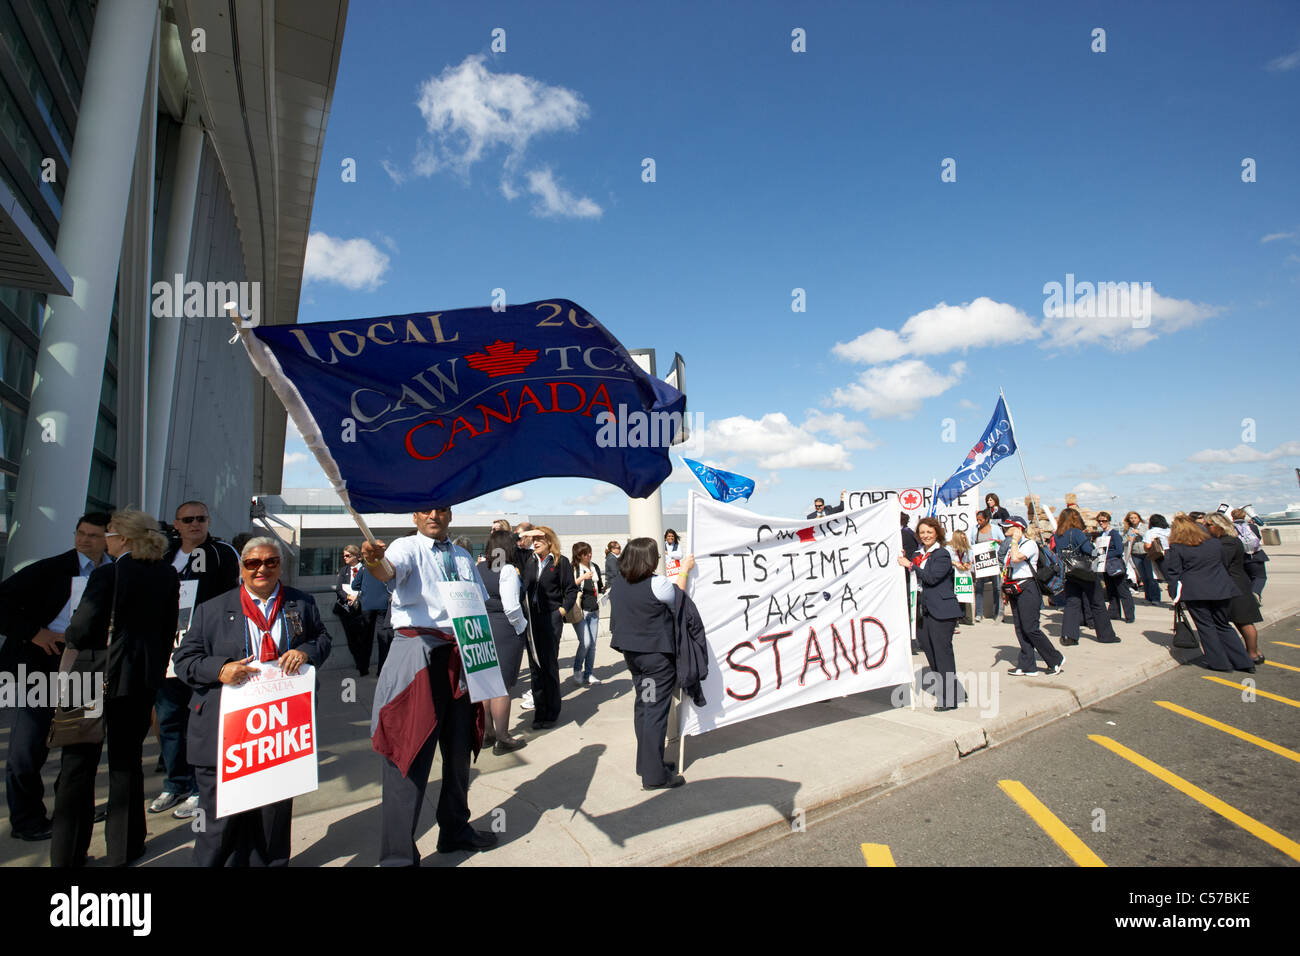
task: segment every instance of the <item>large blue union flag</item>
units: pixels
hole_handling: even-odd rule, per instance
[[[534,477],[587,476],[614,484],[635,498],[649,495],[671,472],[667,443],[681,419],[686,396],[640,369],[617,339],[581,307],[566,299],[504,307],[465,309],[343,321],[253,328],[243,339],[255,366],[270,382],[337,491],[357,512],[398,512],[448,506]],[[639,419],[642,427],[615,428],[608,425]]]

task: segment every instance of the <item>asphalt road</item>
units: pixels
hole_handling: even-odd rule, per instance
[[[1003,746],[973,754],[958,765],[824,819],[729,861],[732,866],[853,866],[893,864],[899,866],[1072,866],[1076,861],[1113,866],[1297,866],[1300,857],[1300,617],[1289,618],[1260,633],[1260,650],[1268,659],[1254,674],[1218,674],[1187,665]],[[1214,810],[1153,773],[1162,768],[1221,804]],[[1013,792],[1030,804],[1035,798],[1047,812],[1038,816],[1052,829],[1051,815],[1065,825],[1054,839],[1012,796]],[[1143,769],[1095,739],[1104,737],[1159,766]],[[1251,742],[1187,715],[1189,711],[1259,739]],[[1221,683],[1248,684],[1253,678],[1255,689],[1285,698],[1278,700]]]

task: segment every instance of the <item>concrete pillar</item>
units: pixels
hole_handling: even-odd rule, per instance
[[[50,296],[25,434],[20,473],[7,552],[7,566],[10,571],[64,549],[85,503],[104,363],[135,152],[139,118],[154,35],[157,0],[118,0],[98,4],[55,253],[74,279],[73,296]]]
[[[658,488],[649,496],[644,498],[628,498],[629,538],[646,537],[652,538],[658,544],[660,555],[659,573],[664,573],[665,569],[663,554],[663,515],[661,492]],[[640,351],[631,353],[633,360],[650,375],[655,375],[654,354]]]
[[[153,317],[149,372],[146,487],[148,496],[146,512],[160,516],[169,503],[163,500],[174,388],[181,336],[182,316]],[[188,269],[194,213],[202,154],[203,134],[192,108],[180,132],[177,159],[171,185],[171,202],[160,281],[171,283],[182,282]]]

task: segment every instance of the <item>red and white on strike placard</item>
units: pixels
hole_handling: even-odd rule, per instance
[[[294,676],[285,675],[275,664],[262,663],[258,673],[238,686],[223,686],[220,701],[216,817],[224,817],[313,791],[318,788],[317,759],[315,743],[315,670],[308,665]]]

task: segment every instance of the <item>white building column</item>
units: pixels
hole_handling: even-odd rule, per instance
[[[149,372],[146,484],[148,513],[161,516],[168,503],[163,501],[175,379],[181,336],[182,315],[153,316]],[[171,187],[170,209],[161,274],[157,279],[168,283],[183,282],[188,266],[204,135],[192,103],[180,132],[178,152]]]
[[[666,568],[663,551],[664,536],[662,499],[660,489],[656,488],[650,495],[644,498],[628,498],[629,538],[648,537],[656,542],[660,555],[658,573],[664,573]],[[635,350],[630,353],[634,361],[648,374],[653,376],[656,372],[653,353],[648,350]]]
[[[138,123],[158,11],[157,0],[114,0],[97,8],[55,253],[74,279],[73,296],[50,296],[36,367],[6,561],[9,572],[67,548],[85,502],[111,316],[138,130]]]

